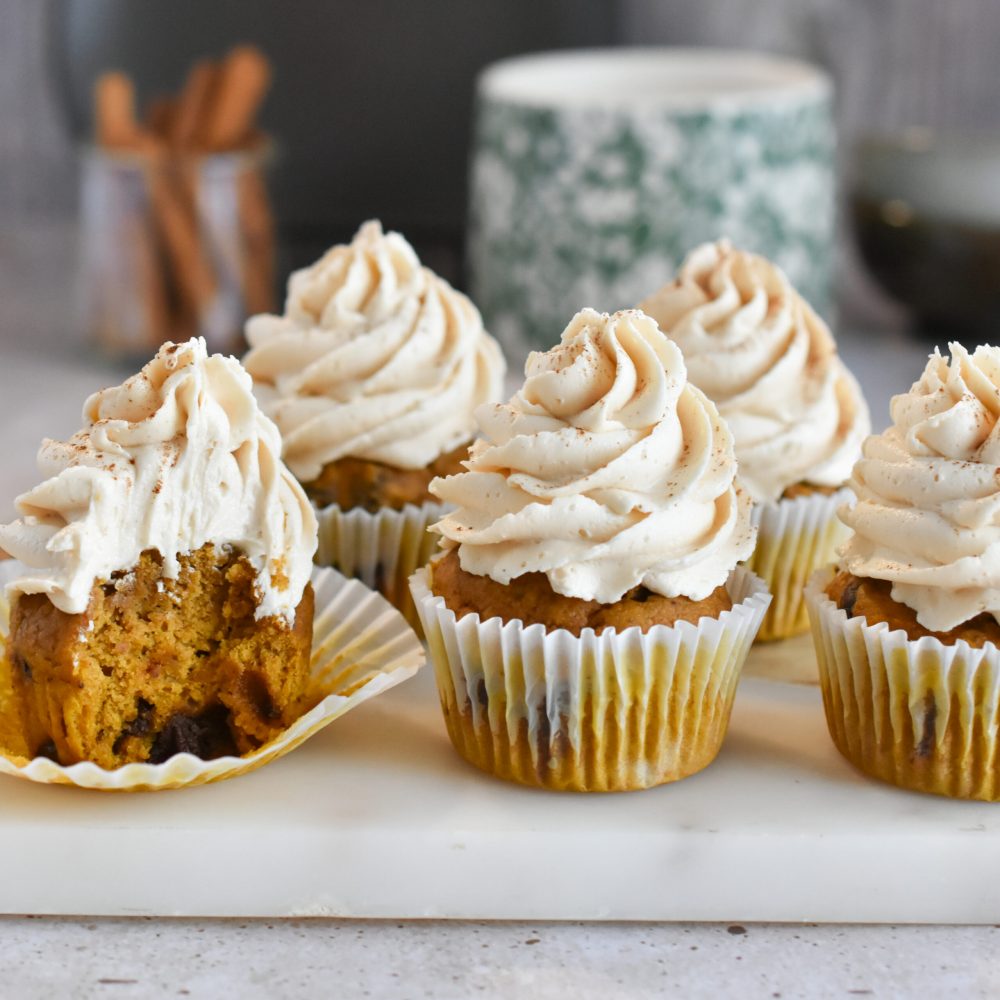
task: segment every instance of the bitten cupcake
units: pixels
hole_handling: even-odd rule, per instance
[[[529,785],[585,791],[639,789],[688,776],[713,761],[726,730],[740,670],[770,600],[760,579],[737,564],[752,552],[751,501],[738,485],[731,437],[713,404],[687,381],[683,357],[648,316],[633,310],[609,316],[586,308],[572,320],[555,349],[528,357],[524,387],[506,404],[481,407],[477,414],[484,437],[472,446],[465,471],[433,482],[430,491],[455,508],[434,527],[443,536],[445,552],[413,577],[412,587],[433,660],[448,732],[459,754],[489,773]]]
[[[866,441],[850,482],[858,501],[840,514],[853,533],[842,547],[839,573],[831,568],[816,572],[806,591],[818,658],[825,709],[832,737],[842,755],[867,774],[905,788],[963,798],[1000,800],[1000,399],[1000,348],[980,347],[972,354],[952,343],[950,361],[935,351],[917,383],[891,401],[892,427]]]
[[[807,631],[809,622],[802,595],[804,583],[815,569],[831,562],[844,533],[835,511],[850,495],[842,489],[870,426],[868,411],[857,382],[838,357],[830,330],[795,290],[781,270],[763,257],[734,249],[726,240],[700,246],[687,257],[676,279],[640,305],[682,350],[691,382],[715,402],[733,434],[740,477],[755,502],[754,518],[759,530],[757,548],[747,564],[766,581],[774,599],[760,632],[760,639],[778,639]]]
[[[250,319],[245,330],[251,348],[244,361],[265,411],[278,425],[284,441],[283,458],[319,510],[319,562],[360,578],[413,617],[406,580],[432,553],[434,542],[425,529],[444,513],[427,488],[434,477],[458,471],[475,430],[474,410],[482,403],[500,399],[505,366],[498,344],[485,332],[480,315],[469,299],[421,264],[408,242],[399,233],[385,233],[375,221],[364,224],[349,245],[336,245],[315,264],[290,276],[284,316],[262,315]]]
[[[9,634],[1,636],[13,698],[1,723],[3,754],[27,759],[42,755],[67,766],[86,760],[108,770],[132,763],[159,764],[182,752],[205,759],[252,753],[279,736],[306,710],[314,618],[314,592],[310,580],[317,533],[313,511],[299,485],[281,462],[278,429],[257,409],[249,378],[235,359],[207,353],[204,339],[165,345],[137,376],[90,396],[84,407],[84,427],[67,441],[44,441],[38,463],[48,478],[16,500],[21,518],[0,528],[0,544],[21,563],[8,588],[11,604]]]

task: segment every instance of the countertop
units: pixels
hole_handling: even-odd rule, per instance
[[[941,997],[992,997],[1000,995],[1000,927],[626,924],[403,923],[320,920],[277,922],[249,921],[105,920],[33,917],[0,917],[0,997],[49,997],[238,996],[245,998],[312,995],[398,998],[533,997],[538,999],[730,995],[773,998],[930,995]],[[72,304],[72,230],[62,226],[25,234],[5,232],[0,239],[0,410],[7,434],[5,453],[33,451],[41,434],[62,435],[74,429],[82,401],[62,389],[79,383],[81,367],[94,370],[95,385],[116,375],[90,357],[75,332]],[[889,393],[902,390],[919,374],[928,347],[895,332],[844,330],[839,335],[842,354],[863,383],[877,428],[887,423]],[[28,485],[0,471],[0,516],[9,516],[13,494]]]
[[[529,997],[533,1000],[618,1000],[660,997],[692,999],[729,996],[783,1000],[872,997],[994,998],[1000,994],[1000,928],[975,928],[749,925],[404,923],[332,921],[257,922],[31,919],[0,919],[0,995],[22,1000],[102,997],[126,1000],[149,996],[211,998],[226,996],[246,999],[312,996],[398,1000]]]

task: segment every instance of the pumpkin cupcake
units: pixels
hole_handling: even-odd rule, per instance
[[[475,429],[474,408],[500,398],[505,367],[499,347],[483,328],[481,316],[469,299],[421,264],[407,240],[374,221],[364,224],[349,245],[336,245],[315,264],[290,276],[284,316],[262,315],[249,319],[245,333],[251,348],[244,361],[265,411],[277,424],[284,440],[283,457],[318,509],[319,531],[318,563],[333,566],[378,590],[414,619],[406,580],[429,557],[434,544],[425,529],[444,512],[427,488],[433,478],[459,470]]]
[[[779,639],[809,630],[802,591],[812,571],[831,562],[844,533],[835,511],[851,495],[843,488],[870,424],[867,408],[856,380],[841,362],[829,329],[774,264],[759,255],[738,251],[726,240],[700,246],[687,257],[675,280],[640,304],[684,353],[690,380],[714,401],[733,434],[740,477],[754,502],[754,518],[759,530],[757,548],[747,564],[766,581],[774,599],[760,632],[760,639]]]
[[[506,404],[481,407],[478,417],[484,438],[473,444],[464,472],[433,481],[430,491],[454,508],[433,528],[443,536],[445,552],[412,578],[413,591],[433,661],[448,732],[460,755],[498,777],[547,788],[593,791],[639,789],[685,777],[705,767],[716,756],[727,726],[740,669],[767,607],[767,591],[758,578],[738,565],[754,548],[749,498],[738,485],[731,437],[713,404],[687,381],[681,353],[641,311],[626,311],[611,316],[586,309],[573,318],[555,349],[528,357],[524,387]]]
[[[5,635],[6,675],[13,696],[0,723],[2,753],[20,758],[47,757],[65,766],[88,761],[108,770],[135,763],[157,764],[184,752],[205,759],[253,752],[281,734],[306,709],[315,602],[310,577],[316,542],[316,521],[305,494],[280,460],[280,437],[272,422],[260,413],[251,391],[251,381],[235,359],[208,354],[203,339],[165,345],[140,374],[91,396],[84,408],[85,426],[67,441],[44,441],[38,463],[49,478],[17,499],[21,518],[0,528],[0,545],[19,561],[7,590],[11,600],[9,634]]]
[[[1000,800],[1000,500],[1000,348],[980,347],[971,355],[954,343],[948,360],[935,351],[918,382],[891,402],[892,427],[866,441],[850,482],[858,501],[841,509],[841,517],[853,532],[842,547],[840,568],[817,571],[806,591],[818,657],[825,710],[833,740],[843,755],[865,773],[905,788],[963,798]]]

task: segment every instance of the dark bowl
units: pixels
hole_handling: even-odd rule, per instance
[[[938,337],[980,335],[995,340],[1000,326],[1000,136],[950,136],[922,129],[910,130],[894,137],[865,140],[859,145],[851,207],[857,244],[870,273],[889,295],[910,310],[917,325]]]

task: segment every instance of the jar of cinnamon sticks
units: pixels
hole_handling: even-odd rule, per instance
[[[252,47],[239,46],[218,64],[205,60],[194,66],[179,97],[153,100],[143,122],[136,115],[133,83],[117,71],[100,77],[95,88],[95,143],[85,154],[82,169],[81,210],[82,287],[87,327],[101,348],[112,357],[145,357],[166,340],[181,341],[200,334],[214,351],[242,352],[242,324],[247,315],[274,309],[274,227],[264,177],[271,150],[269,141],[255,126],[256,113],[269,84],[270,69],[265,58]]]

